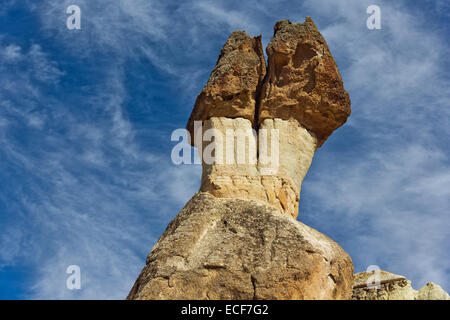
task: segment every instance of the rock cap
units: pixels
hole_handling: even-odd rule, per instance
[[[242,118],[247,119],[254,123],[256,99],[259,94],[260,86],[266,72],[266,65],[261,40],[261,36],[253,37],[248,36],[245,31],[233,31],[222,48],[215,67],[211,73],[209,79],[197,98],[194,107],[187,124],[187,129],[193,138],[194,134],[194,121],[204,121],[212,117]],[[190,142],[194,145],[193,141]]]
[[[282,20],[277,22],[274,27],[274,35],[266,50],[268,57],[268,72],[262,88],[259,110],[259,123],[268,118],[295,119],[303,126],[315,134],[318,140],[318,147],[320,147],[332,132],[345,123],[351,112],[349,95],[344,88],[342,79],[335,61],[325,40],[310,17],[307,17],[304,23],[294,23],[288,20]]]

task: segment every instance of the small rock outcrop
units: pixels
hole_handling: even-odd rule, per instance
[[[439,285],[433,283],[433,282],[429,282],[417,292],[417,296],[414,298],[417,300],[450,300],[450,297],[448,293],[442,289]]]
[[[450,300],[449,295],[438,285],[431,282],[428,283],[418,291],[414,290],[411,285],[411,281],[402,276],[379,270],[375,270],[370,272],[364,272],[356,274],[354,278],[354,282],[352,299],[355,300]]]
[[[187,125],[194,146],[198,148],[203,170],[200,190],[169,225],[148,256],[145,266],[128,296],[128,299],[351,299],[353,283],[353,263],[348,254],[334,241],[317,231],[297,221],[301,184],[310,166],[315,151],[335,129],[342,125],[350,114],[350,102],[338,70],[325,41],[309,17],[304,23],[278,22],[275,26],[275,34],[267,49],[269,59],[267,75],[260,37],[251,38],[243,31],[233,32],[225,44],[208,81],[198,97]]]

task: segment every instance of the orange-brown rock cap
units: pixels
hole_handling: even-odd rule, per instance
[[[255,37],[248,36],[245,31],[234,31],[229,37],[221,51],[215,67],[212,72],[208,81],[197,98],[194,107],[187,124],[187,129],[193,138],[194,121],[203,121],[213,117],[223,117],[234,118],[241,117],[254,122],[256,101],[266,70],[264,55],[261,40],[261,36]]]
[[[278,21],[274,27],[274,35],[266,50],[268,57],[268,72],[262,88],[259,110],[259,123],[268,118],[295,119],[303,126],[315,134],[318,140],[319,147],[333,131],[345,123],[351,112],[349,95],[344,88],[342,79],[333,57],[330,52],[325,40],[310,17],[307,17],[304,23],[293,23],[288,20]]]

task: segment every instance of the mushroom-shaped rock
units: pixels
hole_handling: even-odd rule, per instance
[[[242,31],[233,32],[222,49],[215,67],[208,81],[198,97],[187,125],[202,160],[202,183],[199,191],[169,225],[148,256],[146,264],[127,299],[349,299],[352,293],[353,279],[353,263],[347,253],[335,242],[319,232],[297,221],[301,184],[309,168],[320,137],[321,143],[333,130],[344,122],[350,111],[348,97],[343,89],[339,74],[325,43],[312,22],[307,21],[303,27],[286,22],[277,23],[275,36],[268,51],[271,74],[267,77],[260,37],[252,38]],[[311,87],[312,98],[308,98],[307,83],[311,74],[315,80]],[[336,101],[337,94],[342,94],[347,105]],[[286,70],[281,67],[279,59],[288,59]],[[260,95],[264,81],[265,92]],[[272,52],[285,52],[283,56]]]

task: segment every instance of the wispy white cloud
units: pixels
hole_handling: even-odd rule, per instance
[[[44,44],[31,44],[28,49],[0,38],[0,153],[4,160],[0,173],[21,172],[24,176],[23,185],[11,187],[17,203],[0,194],[0,201],[16,207],[9,210],[18,216],[11,218],[1,237],[0,266],[25,261],[37,268],[28,297],[41,298],[124,298],[143,264],[145,256],[167,223],[198,188],[201,170],[197,166],[173,167],[168,152],[143,147],[135,123],[128,118],[127,62],[146,59],[163,72],[170,75],[171,83],[185,98],[186,106],[176,106],[188,115],[195,97],[216,60],[218,51],[231,30],[244,29],[254,35],[262,33],[265,45],[272,35],[274,21],[287,18],[302,22],[305,15],[311,15],[325,36],[336,59],[353,102],[353,113],[345,127],[338,130],[318,152],[302,189],[301,219],[309,221],[321,231],[334,237],[352,256],[358,272],[370,264],[378,264],[386,270],[406,275],[418,286],[432,280],[450,289],[448,215],[450,182],[448,145],[449,123],[449,78],[445,74],[449,49],[443,33],[427,25],[425,17],[402,2],[390,3],[378,2],[382,10],[382,30],[369,30],[365,27],[366,9],[372,1],[307,1],[297,4],[286,1],[233,1],[223,2],[203,1],[176,3],[136,0],[114,2],[77,0],[29,2],[29,6],[40,19],[41,32],[52,38],[59,47],[84,61],[100,55],[110,59],[98,66],[97,84],[71,97],[61,97],[60,82],[71,75],[49,55]],[[81,292],[71,292],[65,288],[65,268],[71,264],[79,264],[84,278]],[[82,9],[82,30],[71,32],[65,28],[65,8],[70,4],[78,4]],[[31,137],[19,139],[14,135],[16,128],[25,129]],[[152,139],[164,139],[163,134],[149,127]],[[57,92],[47,93],[46,86],[52,87]],[[69,105],[76,100],[77,108]]]
[[[176,168],[160,154],[143,149],[135,138],[135,131],[124,110],[126,95],[122,70],[114,68],[107,72],[106,81],[99,86],[93,95],[79,97],[78,103],[87,105],[90,114],[99,116],[84,117],[82,109],[74,108],[69,101],[46,95],[42,83],[58,87],[58,80],[67,75],[58,68],[57,63],[48,59],[41,46],[33,45],[27,51],[14,44],[7,44],[0,48],[0,52],[15,52],[14,58],[0,68],[0,83],[4,84],[0,93],[2,100],[0,114],[2,133],[0,140],[2,161],[0,173],[7,176],[12,169],[27,175],[16,181],[22,185],[10,185],[15,197],[1,199],[2,203],[17,207],[6,211],[14,215],[10,217],[2,216],[5,221],[2,227],[0,266],[23,264],[34,266],[35,274],[26,297],[46,299],[50,298],[123,299],[131,287],[143,264],[145,255],[169,221],[196,190],[200,172],[194,168]],[[73,263],[81,266],[83,291],[75,292],[65,288],[66,268]],[[33,146],[13,137],[15,130],[35,136]],[[182,185],[185,193],[174,192]],[[55,130],[55,126],[64,130],[64,135]],[[52,123],[56,110],[58,123]],[[47,102],[57,109],[45,108]]]

